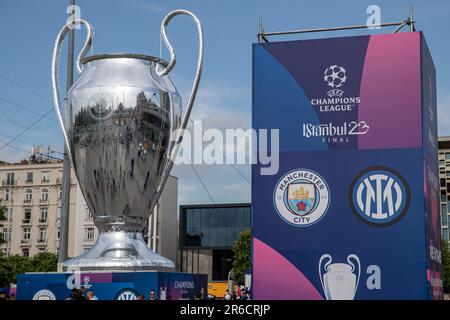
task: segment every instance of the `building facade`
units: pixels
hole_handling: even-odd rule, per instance
[[[34,164],[27,163],[19,164],[3,164],[0,168],[0,193],[1,205],[6,207],[6,220],[0,222],[0,231],[6,243],[0,246],[0,250],[9,255],[19,254],[25,256],[31,256],[41,252],[57,253],[59,249],[60,221],[62,198],[62,178],[63,162],[57,162]],[[150,247],[160,254],[176,262],[177,254],[177,213],[178,181],[176,177],[169,176],[164,190],[152,216],[149,220],[148,237]],[[72,171],[71,180],[68,253],[69,257],[77,256],[92,247],[98,236],[98,231],[94,224],[92,214],[85,202],[74,173]]]
[[[449,236],[449,222],[450,206],[449,208],[450,200],[450,137],[438,137],[439,153],[439,166],[440,188],[440,203],[441,223],[441,227],[442,239],[448,243],[450,239]]]
[[[62,188],[61,190],[62,176],[62,162],[52,162],[37,164],[8,164],[0,166],[0,178],[1,182],[0,191],[1,204],[6,207],[6,220],[0,222],[2,226],[2,236],[7,242],[0,247],[5,254],[17,254],[25,256],[31,256],[41,252],[57,252],[59,248],[59,242]],[[73,220],[76,205],[75,198],[77,185],[75,178],[72,172],[71,198],[70,207],[71,220]],[[73,249],[69,248],[69,254],[73,253]]]
[[[233,253],[232,248],[236,240],[242,231],[251,228],[251,223],[250,204],[224,204],[220,205],[190,205],[180,206],[180,225],[179,229],[180,237],[179,243],[180,251],[178,270],[182,272],[208,274],[208,281],[223,281],[228,279],[228,274],[232,267],[232,263]]]

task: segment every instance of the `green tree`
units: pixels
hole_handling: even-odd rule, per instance
[[[16,255],[7,256],[3,254],[0,257],[0,287],[9,287],[11,283],[16,283],[16,276],[19,274],[31,271],[31,264],[30,258]]]
[[[448,246],[448,242],[445,241],[441,239],[441,250],[442,264],[442,268],[441,272],[442,276],[444,290],[445,294],[450,292],[450,256]]]
[[[57,255],[52,253],[44,252],[43,252],[36,255],[31,258],[31,266],[35,273],[36,272],[56,272],[57,270]]]
[[[57,270],[57,256],[54,254],[45,252],[37,254],[33,257],[27,257],[16,255],[7,256],[1,253],[0,254],[0,287],[9,287],[11,283],[16,283],[16,279],[17,275],[28,272],[53,272]]]
[[[241,232],[233,247],[234,255],[232,265],[234,273],[235,281],[241,284],[244,282],[244,272],[249,271],[251,267],[251,241],[252,237],[251,233],[251,229],[248,229],[242,232]]]

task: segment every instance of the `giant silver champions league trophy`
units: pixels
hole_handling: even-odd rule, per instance
[[[92,44],[93,36],[92,26],[86,20],[78,19],[71,21],[61,29],[56,39],[52,60],[52,80],[54,104],[63,132],[65,143],[82,192],[99,230],[98,240],[90,250],[64,263],[64,269],[129,271],[134,270],[173,270],[174,263],[150,250],[143,239],[142,232],[147,224],[149,216],[158,200],[173,164],[183,132],[186,127],[199,84],[203,62],[203,36],[200,22],[194,14],[185,10],[176,10],[166,15],[161,24],[161,33],[170,54],[170,63],[153,56],[134,54],[104,54],[85,57]],[[173,17],[181,14],[191,16],[196,24],[199,36],[199,54],[193,88],[183,113],[179,93],[168,75],[176,63],[175,53],[166,35],[166,27]],[[58,68],[62,43],[73,24],[83,24],[87,30],[87,38],[77,59],[76,66],[80,76],[68,92],[65,106],[61,106],[58,88]]]

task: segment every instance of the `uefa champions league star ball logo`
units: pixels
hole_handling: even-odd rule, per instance
[[[367,168],[354,178],[351,184],[349,192],[349,203],[352,210],[356,217],[363,222],[372,226],[382,227],[394,224],[401,220],[408,210],[410,202],[410,189],[405,179],[397,172],[390,168],[380,166]]]
[[[345,68],[335,65],[333,65],[329,67],[324,71],[324,80],[326,84],[332,88],[338,88],[340,87],[346,82],[347,78],[346,72]]]
[[[295,226],[309,226],[321,220],[327,211],[330,203],[330,193],[328,185],[322,177],[317,173],[311,170],[305,169],[296,169],[285,174],[278,182],[274,191],[274,205],[277,212],[284,221]]]

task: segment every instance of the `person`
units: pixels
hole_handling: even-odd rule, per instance
[[[79,291],[78,291],[81,296],[85,299],[87,299],[87,292],[85,287],[83,286],[82,285]]]
[[[241,290],[240,286],[237,286],[236,291],[236,300],[240,300],[241,298],[242,291]]]
[[[226,289],[226,292],[224,298],[226,300],[231,300],[231,296],[228,289],[227,291]]]
[[[160,287],[160,300],[166,300],[167,298],[167,289],[166,287],[162,288],[164,287]]]
[[[6,292],[2,291],[0,291],[0,300],[8,300],[8,294]]]
[[[150,291],[149,300],[155,300],[155,291],[153,290]]]
[[[140,294],[142,295],[138,295],[135,300],[140,300],[141,301],[145,300],[144,297],[144,295]]]
[[[85,300],[85,299],[79,291],[78,289],[74,288],[73,288],[70,295],[67,299],[68,300]]]
[[[94,291],[90,290],[87,293],[87,300],[97,300],[99,299],[95,296]]]

